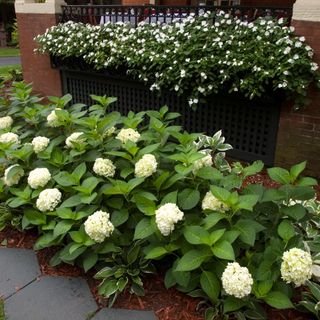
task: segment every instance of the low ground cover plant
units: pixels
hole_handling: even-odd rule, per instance
[[[259,184],[242,185],[245,178],[263,170],[263,162],[257,161],[247,167],[238,163],[228,164],[223,153],[232,147],[225,142],[220,131],[211,137],[196,133],[189,133],[173,123],[178,114],[170,112],[167,107],[135,114],[121,115],[117,112],[108,112],[108,107],[116,98],[93,96],[94,104],[88,107],[82,104],[67,105],[73,97],[66,95],[61,98],[49,97],[49,104],[41,104],[41,98],[31,94],[32,86],[15,82],[8,98],[1,97],[0,138],[1,193],[0,228],[10,223],[22,229],[37,228],[39,236],[35,246],[35,250],[58,245],[60,249],[51,261],[52,266],[62,262],[79,265],[86,271],[93,269],[97,271],[96,278],[101,280],[99,292],[108,297],[111,305],[120,293],[127,288],[134,293],[142,296],[144,275],[159,270],[165,271],[165,284],[167,288],[175,286],[180,290],[193,296],[202,298],[209,307],[206,313],[207,320],[235,316],[239,319],[267,319],[262,303],[281,309],[294,307],[295,288],[300,288],[317,273],[319,245],[319,203],[315,200],[314,186],[318,182],[314,179],[300,176],[307,163],[297,164],[290,169],[270,168],[267,174],[280,186],[275,189],[268,189]],[[316,304],[303,304],[308,310]]]
[[[70,21],[50,28],[42,35],[36,37],[40,52],[63,58],[81,58],[94,69],[124,70],[135,78],[148,84],[151,90],[159,91],[168,89],[187,96],[190,106],[194,107],[214,93],[239,92],[250,98],[269,94],[273,91],[281,90],[287,93],[290,98],[295,97],[297,109],[305,98],[309,85],[314,81],[319,84],[318,66],[312,59],[313,49],[305,43],[305,38],[296,36],[293,27],[287,27],[284,19],[269,21],[259,19],[251,23],[245,22],[221,12],[217,15],[207,13],[199,17],[190,16],[183,21],[167,25],[148,24],[143,22],[135,29],[129,24],[119,23],[115,24],[109,23],[99,26],[87,25]]]

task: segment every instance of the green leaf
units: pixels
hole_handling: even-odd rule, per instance
[[[200,199],[200,191],[188,188],[187,188],[178,193],[178,201],[179,207],[180,207],[184,210],[189,210],[195,207],[198,203]]]
[[[220,187],[214,186],[213,185],[209,187],[213,195],[219,200],[224,202],[227,201],[231,194],[229,191]]]
[[[244,301],[240,299],[230,296],[229,296],[224,300],[223,305],[224,314],[238,310],[247,305],[247,302]]]
[[[234,251],[232,246],[228,241],[224,240],[220,240],[213,246],[212,251],[215,256],[221,259],[232,260],[236,259],[235,258]]]
[[[166,288],[168,289],[172,287],[176,284],[176,280],[173,274],[173,270],[171,269],[170,269],[166,272],[164,282]]]
[[[285,219],[287,220],[283,220],[279,225],[277,230],[280,237],[286,241],[288,241],[293,237],[295,236],[295,230],[292,224],[289,220]]]
[[[137,208],[143,213],[147,215],[151,216],[155,214],[156,207],[155,202],[145,197],[138,194],[134,195],[134,197],[136,204]]]
[[[273,292],[269,292],[267,296],[262,299],[266,302],[266,303],[272,307],[279,309],[287,309],[294,308],[294,306],[290,300],[284,293],[277,291],[271,291]]]
[[[227,217],[223,214],[218,212],[216,213],[214,213],[207,216],[203,221],[204,226],[206,230],[208,230],[215,226],[218,222]]]
[[[274,167],[276,168],[270,168],[267,170],[269,175],[271,179],[281,184],[290,184],[291,182],[291,177],[290,173],[286,170],[282,168],[278,167]]]
[[[98,254],[92,251],[93,252],[90,252],[83,257],[83,261],[82,262],[85,273],[86,272],[92,268],[97,263],[98,259]]]
[[[156,144],[149,145],[141,149],[138,153],[138,158],[142,157],[143,155],[152,153],[153,152],[158,149],[158,148],[160,145],[160,143],[156,143]]]
[[[237,209],[244,209],[249,211],[253,211],[253,207],[257,204],[259,197],[258,195],[241,195],[243,196],[239,196],[238,200],[238,204],[236,205]]]
[[[264,165],[264,163],[260,160],[256,161],[254,161],[250,166],[246,167],[243,169],[243,173],[244,177],[250,176],[258,173],[263,169]]]
[[[148,237],[153,234],[156,230],[155,225],[152,223],[150,218],[143,218],[136,226],[134,236],[134,240],[143,239]]]
[[[88,178],[83,181],[81,186],[77,186],[72,188],[78,191],[79,191],[88,195],[90,195],[92,192],[96,187],[102,180],[93,176]]]
[[[225,233],[225,230],[227,229],[220,229],[213,231],[210,235],[210,245],[212,245],[218,241]],[[225,238],[224,240],[226,240]]]
[[[100,285],[98,290],[100,294],[104,296],[109,297],[113,294],[118,290],[117,281],[118,280],[109,280],[104,282]]]
[[[74,212],[69,208],[62,208],[60,207],[56,209],[56,214],[57,214],[59,218],[64,219],[72,219],[72,220],[76,218],[76,213]]]
[[[262,225],[252,220],[246,219],[240,219],[234,226],[234,228],[238,230],[240,233],[240,239],[246,244],[253,246],[255,242],[256,238],[256,233],[263,230],[264,228]]]
[[[66,172],[62,171],[63,172],[60,172],[52,178],[58,183],[58,184],[65,187],[77,185],[78,183],[78,182],[77,178]]]
[[[307,281],[307,285],[310,290],[315,298],[319,301],[320,301],[320,285],[311,281]]]
[[[86,172],[86,164],[87,163],[83,162],[79,165],[78,165],[72,173],[72,176],[79,182],[82,177]]]
[[[45,225],[46,223],[46,215],[38,211],[31,209],[25,209],[24,212],[24,214],[27,219],[31,224],[36,225]]]
[[[220,171],[215,168],[208,166],[204,167],[203,167],[196,172],[196,176],[202,179],[209,180],[221,180],[223,176],[223,175]]]
[[[56,238],[53,234],[52,232],[48,232],[38,238],[37,242],[35,243],[34,248],[35,250],[39,250],[53,245],[57,243]]]
[[[282,213],[298,221],[304,218],[306,214],[306,210],[302,205],[298,204],[295,204],[297,205],[286,207],[282,207],[281,210]]]
[[[13,165],[15,166],[11,166],[10,170],[6,173],[7,180],[11,180],[15,178],[17,176],[22,176],[24,175],[24,171],[22,167],[19,165]]]
[[[304,177],[300,179],[299,180],[296,184],[299,186],[314,186],[318,184],[317,180],[313,178],[308,177]]]
[[[220,292],[220,283],[215,274],[211,272],[207,271],[203,271],[200,277],[200,281],[201,287],[203,290],[208,296],[212,302],[212,303],[216,303],[218,299]]]
[[[192,244],[197,245],[202,244],[206,244],[210,245],[210,241],[209,234],[205,229],[199,226],[188,226],[184,228],[183,232],[184,236],[189,243]]]
[[[195,250],[191,250],[185,254],[179,261],[177,265],[177,267],[175,271],[189,271],[197,269],[207,258],[211,256],[207,251]]]
[[[296,165],[292,166],[290,170],[290,174],[292,182],[294,182],[303,171],[305,170],[306,166],[306,161],[302,162]]]
[[[79,205],[80,203],[81,205],[81,195],[79,194],[75,194],[77,195],[74,195],[67,199],[62,203],[60,207],[65,208],[71,207],[75,207]]]
[[[145,259],[154,259],[159,258],[163,256],[169,252],[163,247],[154,247],[156,248],[152,248],[149,252],[147,252]]]
[[[113,212],[111,216],[111,221],[114,226],[117,227],[121,225],[127,221],[129,217],[129,213],[128,210],[124,209],[120,210],[118,210]]]
[[[59,222],[58,223],[54,229],[54,236],[65,235],[72,227],[74,223],[74,221],[68,220],[63,220]]]
[[[178,190],[171,192],[164,196],[161,202],[161,205],[163,205],[167,203],[177,203],[177,200]]]

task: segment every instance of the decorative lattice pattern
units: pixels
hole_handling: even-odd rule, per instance
[[[137,112],[152,109],[157,109],[166,104],[171,111],[178,112],[183,116],[176,122],[191,132],[203,132],[210,135],[221,129],[228,142],[233,146],[235,150],[229,151],[229,156],[246,161],[261,159],[268,165],[273,165],[281,99],[266,97],[256,100],[250,100],[238,95],[224,95],[212,96],[207,104],[200,105],[195,112],[188,106],[187,102],[183,97],[179,97],[173,93],[164,94],[160,96],[151,92],[147,86],[132,80],[115,76],[109,76],[78,71],[62,70],[63,86],[65,93],[71,93],[74,102],[80,102],[90,105],[92,101],[89,96],[91,94],[113,96],[118,97],[118,101],[112,105],[110,109],[126,114],[130,111]]]

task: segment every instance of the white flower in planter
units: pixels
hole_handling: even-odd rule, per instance
[[[18,184],[21,178],[24,174],[24,170],[21,168],[21,170],[17,171],[14,176],[8,177],[10,170],[16,167],[20,167],[18,164],[16,164],[9,167],[5,170],[3,180],[5,184],[6,185],[10,187],[10,186]]]
[[[116,139],[120,140],[122,143],[126,143],[127,141],[131,141],[135,143],[139,140],[140,136],[140,135],[138,132],[131,128],[126,128],[128,129],[121,129],[117,136],[116,135]]]
[[[281,275],[283,280],[287,283],[294,283],[296,287],[303,285],[308,280],[312,277],[312,266],[313,264],[311,254],[301,249],[297,248],[293,248],[288,251],[284,252],[282,259],[283,261],[281,265]]]
[[[113,177],[115,174],[115,170],[116,168],[111,160],[107,159],[99,158],[98,157],[95,161],[93,168],[93,171],[98,175],[106,177]]]
[[[156,210],[155,214],[156,216],[156,223],[158,228],[162,235],[167,236],[174,230],[175,226],[175,224],[183,219],[184,215],[184,214],[175,203],[166,203]]]
[[[0,142],[3,143],[9,143],[20,144],[19,136],[17,134],[10,132],[2,134],[0,136]]]
[[[195,161],[193,165],[193,172],[195,175],[197,171],[204,167],[208,167],[213,165],[212,155],[211,157],[210,153],[202,158]]]
[[[228,264],[222,275],[222,285],[227,294],[235,297],[240,299],[243,298],[251,293],[253,283],[253,279],[249,271],[246,267],[241,267],[238,262],[228,263]]]
[[[12,126],[13,122],[13,119],[9,116],[4,116],[6,117],[1,117],[0,120],[0,130],[7,129],[8,129]]]
[[[138,177],[148,177],[152,175],[152,174],[156,172],[158,163],[157,162],[155,156],[151,154],[145,154],[135,165],[135,176]]]
[[[45,137],[39,136],[37,137],[35,137],[32,141],[32,145],[35,152],[36,153],[38,153],[46,149],[50,141],[51,140]]]
[[[51,178],[51,174],[49,170],[46,168],[37,168],[31,171],[30,172],[28,178],[28,184],[29,184],[31,188],[36,189],[42,187],[43,187],[49,182]]]
[[[212,193],[211,191],[208,191],[205,196],[202,202],[202,210],[210,210],[224,212],[230,209],[229,208],[229,207],[221,201],[216,198]]]
[[[42,212],[51,211],[53,211],[60,202],[61,200],[62,195],[60,191],[56,188],[52,188],[54,189],[46,189],[40,192],[39,196],[36,203],[37,208]]]
[[[85,230],[89,237],[98,243],[102,243],[105,239],[105,238],[110,237],[113,231],[114,231],[114,227],[112,223],[110,221],[110,214],[101,210],[95,212],[87,218],[87,219],[84,224]]]
[[[56,108],[56,109],[51,111],[51,112],[47,117],[48,126],[53,127],[58,127],[60,125],[59,122],[58,116],[57,116],[55,111],[58,110],[63,110],[60,108]]]
[[[74,143],[78,143],[81,144],[85,142],[86,140],[86,138],[82,136],[85,134],[82,132],[74,132],[68,137],[67,138],[65,142],[67,146],[67,147],[72,148],[74,147]]]

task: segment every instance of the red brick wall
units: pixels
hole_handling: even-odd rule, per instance
[[[276,165],[287,166],[304,160],[308,160],[308,173],[316,177],[320,177],[320,91],[315,89],[311,89],[309,96],[312,102],[302,110],[294,113],[290,105],[284,106],[281,112],[276,153]],[[315,54],[314,58],[316,62],[320,64],[320,22],[298,21],[293,21],[297,34],[302,35],[306,37],[306,42],[315,50]]]
[[[47,95],[52,95],[61,96],[62,94],[60,74],[58,70],[51,69],[48,55],[37,54],[33,51],[36,46],[35,42],[33,39],[36,35],[44,33],[46,29],[57,23],[57,18],[55,15],[47,14],[27,14],[17,13],[17,19],[19,30],[19,34],[22,65],[24,80],[28,83],[33,82],[33,87],[35,92]]]

